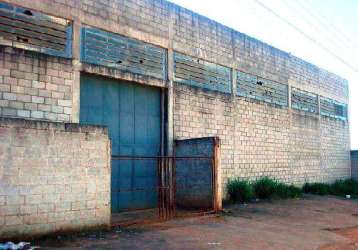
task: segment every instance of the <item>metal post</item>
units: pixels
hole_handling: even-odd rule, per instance
[[[217,136],[214,139],[214,148],[213,146],[214,155],[213,174],[215,178],[214,181],[214,202],[213,207],[215,212],[218,212],[222,210],[222,194],[221,173],[221,163],[220,144],[220,140]]]

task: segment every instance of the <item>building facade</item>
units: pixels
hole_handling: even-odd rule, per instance
[[[0,127],[16,139],[16,133],[25,133],[24,129],[44,127],[51,138],[46,143],[56,142],[52,134],[63,133],[72,146],[70,153],[75,159],[82,147],[76,151],[75,137],[89,143],[83,150],[89,154],[97,152],[96,137],[102,143],[101,155],[89,164],[103,166],[108,171],[100,170],[97,178],[84,180],[79,183],[70,181],[69,186],[86,198],[83,202],[76,203],[76,197],[69,198],[69,207],[63,211],[56,210],[56,204],[41,191],[28,191],[33,195],[41,195],[43,201],[31,207],[34,211],[20,213],[27,205],[27,193],[22,194],[19,188],[11,189],[18,173],[7,176],[5,164],[1,165],[0,172],[7,181],[0,196],[0,229],[10,235],[29,220],[28,232],[37,224],[39,233],[76,228],[76,216],[90,212],[100,219],[87,222],[89,226],[109,224],[110,203],[117,204],[116,209],[133,206],[130,200],[144,200],[143,195],[139,193],[132,197],[109,198],[109,177],[120,186],[125,185],[129,175],[121,171],[119,180],[112,178],[120,172],[118,162],[109,163],[110,155],[147,155],[172,154],[174,140],[214,136],[221,139],[221,181],[223,188],[230,178],[239,177],[250,179],[269,176],[285,182],[300,185],[306,182],[327,182],[351,177],[349,121],[348,112],[348,82],[340,77],[294,56],[183,8],[163,0],[34,0],[4,0],[0,5],[0,116],[4,118]],[[140,180],[146,183],[153,181],[153,173],[134,175],[132,170],[131,182]],[[107,133],[104,128],[86,127],[88,125],[107,126],[112,145],[109,153],[106,139]],[[49,205],[42,220],[37,218],[42,204]],[[8,164],[15,158],[2,153]],[[11,118],[22,118],[32,125],[27,125]],[[12,205],[10,195],[14,189],[17,195]],[[69,123],[78,125],[75,131],[66,127]],[[102,194],[101,201],[97,204],[95,192]],[[38,169],[40,163],[32,162],[32,168]],[[145,196],[147,204],[155,198]],[[91,191],[91,183],[96,183],[95,191]],[[66,215],[72,215],[71,220],[65,221]],[[14,144],[7,144],[2,147],[11,148]],[[72,175],[82,175],[80,169]],[[137,209],[144,204],[136,204]]]

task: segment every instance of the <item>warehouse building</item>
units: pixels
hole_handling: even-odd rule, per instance
[[[225,185],[230,178],[237,177],[252,179],[269,176],[285,182],[300,185],[306,182],[328,182],[351,177],[349,121],[348,112],[348,82],[340,77],[278,49],[188,10],[163,0],[4,0],[0,4],[0,231],[1,237],[25,236],[92,227],[108,226],[113,213],[157,206],[158,199],[163,205],[159,211],[164,217],[174,204],[205,204],[215,210],[220,209],[221,195],[225,193]],[[183,186],[188,187],[194,183],[194,187],[185,193]],[[176,176],[171,173],[176,165]]]

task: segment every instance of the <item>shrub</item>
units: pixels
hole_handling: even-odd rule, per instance
[[[333,183],[334,184],[314,183],[307,183],[303,186],[303,190],[306,194],[307,193],[322,195],[329,195],[327,194],[342,196],[347,195],[351,195],[355,196],[358,195],[358,182],[351,179],[347,179],[349,180],[338,180]]]
[[[253,187],[254,185],[254,191],[257,198],[264,199],[270,199],[276,196],[277,195],[277,191],[278,183],[274,180],[271,179],[267,177],[264,177],[254,182]]]
[[[227,185],[227,189],[230,199],[231,200],[235,202],[247,202],[253,199],[254,197],[252,186],[250,182],[237,178],[235,179],[229,180],[228,184]]]
[[[299,198],[302,194],[302,190],[294,185],[287,185],[283,183],[279,182],[268,177],[264,177],[252,183],[248,181],[237,178],[233,179],[228,182],[227,189],[229,196],[230,200],[236,202],[246,202],[252,200],[253,198],[266,199],[272,199],[279,198],[283,199],[292,198]]]
[[[327,195],[331,193],[331,188],[329,184],[321,183],[306,183],[303,187],[303,191],[306,193],[308,193],[320,195]]]
[[[297,198],[301,197],[303,193],[301,189],[293,185],[288,185],[280,183],[277,184],[276,193],[278,197],[283,199],[292,198]]]
[[[354,195],[358,195],[358,182],[350,179],[346,180],[338,180],[331,185],[331,194],[336,195],[348,195],[346,194]]]

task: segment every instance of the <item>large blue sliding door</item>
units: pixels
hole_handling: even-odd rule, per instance
[[[117,156],[158,156],[160,152],[161,130],[161,98],[160,89],[106,78],[92,75],[81,74],[80,105],[80,123],[107,126],[112,143],[112,155]],[[123,159],[121,160],[112,160],[111,198],[112,212],[118,212],[126,210],[149,208],[157,206],[157,169],[156,160],[144,159]]]

